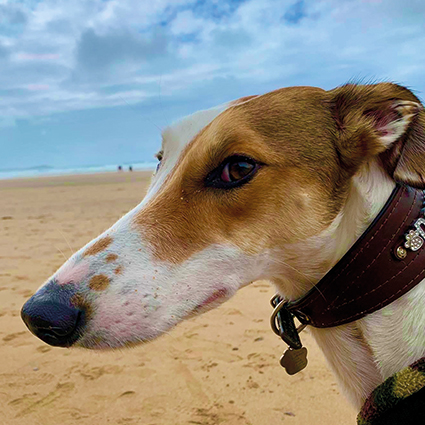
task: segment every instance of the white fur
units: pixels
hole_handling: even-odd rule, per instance
[[[246,284],[257,277],[259,273],[251,259],[232,246],[212,246],[193,256],[182,265],[173,266],[153,261],[149,253],[149,248],[136,241],[128,244],[128,238],[124,239],[118,238],[111,248],[111,252],[120,252],[120,256],[124,258],[122,274],[98,297],[88,294],[95,313],[77,345],[90,348],[103,348],[114,347],[151,340],[168,330],[187,317],[207,310],[223,302],[235,294],[242,282]],[[221,296],[210,304],[203,306],[204,301],[218,292]],[[95,272],[108,273],[102,267]],[[140,246],[143,248],[141,252],[132,250]],[[84,281],[79,289],[84,292]]]
[[[173,169],[177,163],[183,150],[192,139],[207,125],[222,112],[231,106],[227,103],[210,109],[197,112],[164,129],[162,135],[162,149],[164,158],[157,172],[154,177],[150,188],[143,201],[145,205],[150,199],[156,195],[158,191],[162,186],[168,175]]]
[[[386,148],[390,147],[390,145],[400,138],[400,137],[406,130],[412,119],[418,112],[422,107],[421,105],[415,102],[409,101],[398,101],[392,106],[397,110],[400,115],[401,113],[401,118],[395,120],[388,123],[386,126],[379,128],[380,131],[385,131],[386,135],[380,138],[382,145]]]
[[[376,386],[384,380],[379,372],[371,346],[371,342],[367,337],[363,339],[354,337],[359,330],[363,331],[365,323],[372,315],[353,323],[329,329],[317,329],[313,328],[310,330],[324,354],[331,368],[335,374],[345,394],[356,408],[360,408],[364,400]],[[334,243],[333,249],[331,267],[338,261],[365,230],[382,208],[394,188],[395,184],[383,171],[374,160],[363,167],[353,180],[347,200],[341,213],[331,239]]]

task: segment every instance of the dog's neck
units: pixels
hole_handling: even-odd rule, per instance
[[[422,282],[410,292],[386,307],[357,321],[338,327],[324,329],[310,328],[312,333],[336,376],[345,394],[356,407],[360,408],[365,399],[373,389],[394,373],[424,356],[425,338],[422,331],[421,315],[425,293],[425,286]],[[375,161],[366,165],[353,179],[344,208],[329,228],[306,246],[293,248],[299,253],[302,248],[307,256],[297,263],[290,260],[296,257],[290,254],[287,258],[292,271],[291,278],[275,282],[282,288],[282,293],[288,296],[288,288],[291,287],[289,297],[293,299],[305,293],[332,267],[336,264],[366,229],[383,207],[396,185]],[[295,269],[303,274],[296,276]]]

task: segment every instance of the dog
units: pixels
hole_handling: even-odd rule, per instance
[[[419,188],[425,188],[425,114],[420,100],[407,88],[391,83],[359,85],[350,83],[328,91],[311,87],[288,87],[261,95],[246,97],[187,117],[163,131],[162,147],[157,156],[159,163],[146,196],[141,203],[110,228],[71,257],[37,292],[24,306],[21,315],[32,332],[50,345],[103,349],[134,345],[157,337],[188,317],[207,311],[226,301],[240,288],[254,281],[267,280],[273,283],[281,296],[288,300],[295,300],[308,293],[345,254],[376,217],[399,182]],[[381,309],[353,322],[327,329],[311,328],[311,332],[323,352],[343,391],[358,409],[371,392],[390,376],[425,355],[424,312],[425,283],[421,282],[406,294]]]

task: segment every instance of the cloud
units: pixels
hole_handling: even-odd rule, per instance
[[[289,23],[298,24],[306,15],[306,8],[305,1],[303,0],[299,0],[294,3],[288,7],[288,8],[283,16],[284,20]]]
[[[407,2],[370,0],[154,0],[45,0],[16,2],[9,0],[0,4],[0,61],[2,68],[0,75],[0,115],[5,123],[76,111],[101,110],[138,105],[145,107],[144,112],[164,117],[165,122],[189,112],[237,97],[262,92],[289,85],[315,85],[328,89],[357,77],[394,80],[424,93],[425,61],[421,55],[425,41],[425,1],[417,0]]]
[[[22,25],[26,23],[28,18],[24,12],[19,5],[14,4],[10,3],[0,4],[0,25]]]
[[[0,60],[5,58],[9,56],[9,50],[7,48],[0,44]]]
[[[192,34],[201,31],[204,26],[207,22],[203,19],[195,16],[194,12],[191,10],[185,10],[178,13],[175,17],[170,24],[170,30],[172,34],[177,35],[188,34]]]
[[[77,0],[73,2],[45,0],[34,3],[14,4],[10,2],[1,6],[3,21],[20,23],[23,29],[20,34],[11,33],[0,39],[0,54],[4,71],[0,77],[0,87],[24,89],[31,86],[49,87],[42,99],[43,105],[37,105],[32,93],[17,95],[15,107],[22,114],[45,114],[55,108],[59,111],[97,107],[104,102],[104,106],[114,106],[119,96],[105,95],[105,87],[116,88],[118,95],[122,84],[135,86],[131,94],[125,89],[125,95],[141,101],[157,94],[160,80],[165,94],[184,95],[181,90],[190,90],[203,82],[230,77],[242,80],[248,85],[274,81],[282,85],[302,83],[336,85],[353,76],[379,77],[417,83],[425,67],[417,53],[425,41],[422,18],[425,7],[422,1],[413,1],[403,5],[396,1],[343,1],[275,0],[217,1],[165,0],[133,2],[129,0]]]
[[[108,74],[114,71],[121,66],[137,66],[142,68],[150,62],[167,55],[167,46],[168,42],[164,34],[159,32],[155,32],[147,38],[143,38],[140,34],[123,31],[120,33],[110,33],[103,35],[97,35],[93,29],[88,29],[82,34],[77,46],[76,59],[76,69],[89,75],[92,74],[94,78],[101,74]]]

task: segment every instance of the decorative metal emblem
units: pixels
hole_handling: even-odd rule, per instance
[[[412,251],[416,251],[420,249],[424,245],[425,233],[424,229],[421,225],[425,225],[425,218],[418,218],[413,225],[416,230],[410,230],[405,236],[406,242],[405,240],[404,246]]]
[[[411,249],[412,251],[416,251],[420,249],[423,245],[424,241],[417,230],[410,230],[405,236],[406,241],[404,244],[405,248]]]

